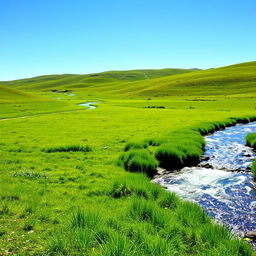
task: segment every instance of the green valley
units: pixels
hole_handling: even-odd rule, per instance
[[[253,249],[250,243],[231,234],[228,229],[214,222],[197,204],[185,201],[156,184],[151,183],[150,178],[160,163],[166,163],[165,168],[174,169],[197,162],[202,155],[205,144],[202,136],[236,123],[253,121],[256,117],[256,61],[224,67],[205,70],[187,69],[177,69],[113,71],[84,75],[51,75],[11,81],[0,82],[0,155],[0,255],[114,255],[118,256],[179,255],[253,255]],[[93,110],[78,104],[92,102],[97,108]]]

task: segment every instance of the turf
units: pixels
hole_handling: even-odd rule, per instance
[[[144,152],[142,159],[151,158],[168,140],[168,145],[174,145],[187,156],[203,146],[200,136],[236,122],[235,118],[243,122],[243,116],[256,116],[255,105],[256,89],[252,72],[256,62],[218,69],[199,71],[169,76],[131,81],[121,80],[109,83],[109,87],[92,83],[91,88],[73,87],[74,97],[64,93],[51,93],[48,89],[56,89],[56,85],[52,87],[34,85],[35,79],[23,81],[21,87],[15,85],[18,81],[11,82],[7,85],[28,90],[33,94],[46,98],[45,102],[1,103],[0,118],[11,118],[1,121],[0,140],[0,254],[9,253],[16,255],[198,255],[198,251],[203,255],[253,255],[250,245],[234,237],[224,228],[213,223],[197,205],[181,201],[176,195],[165,192],[163,188],[149,182],[149,178],[140,173],[131,173],[118,164],[119,156],[134,151]],[[201,72],[202,78],[208,75],[208,85],[197,84],[189,91],[185,90],[192,84],[175,86],[175,90],[171,89],[173,78],[198,76]],[[209,89],[209,72],[215,72],[215,76],[223,77],[229,73],[232,78],[235,73],[240,75],[239,82],[226,81],[220,86],[215,85]],[[86,101],[99,102],[96,109],[89,110],[77,104]],[[162,87],[153,93],[149,91],[142,92],[152,82]],[[170,88],[156,83],[166,79],[170,82]],[[190,151],[188,146],[196,133],[198,137]],[[162,96],[167,90],[172,90],[174,95]],[[51,81],[53,77],[44,77],[46,83]],[[71,79],[71,75],[63,75],[62,79]],[[162,106],[165,108],[148,108],[148,106]],[[137,166],[143,161],[135,159]],[[9,97],[14,102],[15,96]],[[212,78],[213,84],[218,82]]]

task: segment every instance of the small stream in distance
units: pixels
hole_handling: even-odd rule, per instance
[[[97,107],[92,104],[96,104],[100,102],[88,102],[86,103],[81,103],[78,105],[88,107],[88,109],[96,109]]]

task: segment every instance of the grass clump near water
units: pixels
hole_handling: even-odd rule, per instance
[[[149,176],[153,176],[157,172],[156,170],[158,165],[158,161],[155,158],[149,151],[141,149],[136,149],[138,150],[131,150],[120,155],[118,163],[123,166],[126,170],[133,172],[141,172],[146,174]]]
[[[57,146],[45,148],[42,149],[42,151],[47,153],[64,152],[79,152],[77,151],[84,152],[88,152],[92,151],[92,148],[90,146],[86,145],[85,146],[81,145],[64,145],[62,146]]]
[[[158,185],[154,184],[151,183],[149,179],[145,174],[141,173],[135,173],[133,174],[127,174],[123,176],[119,177],[115,180],[114,181],[111,188],[109,192],[109,195],[114,198],[120,198],[124,197],[133,196],[141,197],[147,199],[155,200],[158,199],[163,192],[162,188]]]
[[[198,125],[194,126],[189,129],[182,129],[178,131],[171,132],[164,137],[154,138],[150,138],[140,142],[131,142],[126,145],[124,150],[129,152],[126,156],[122,155],[121,158],[122,160],[126,158],[129,159],[129,157],[137,159],[142,158],[138,155],[136,158],[136,151],[131,152],[128,150],[137,149],[141,149],[146,148],[151,146],[157,148],[153,149],[155,157],[159,162],[160,166],[169,170],[181,169],[186,166],[193,166],[198,164],[203,153],[204,148],[206,144],[202,135],[209,134],[229,126],[232,126],[238,123],[247,123],[255,120],[255,116],[247,116],[243,117],[233,118],[235,117],[228,118],[222,121],[210,122],[203,122]],[[250,140],[251,146],[256,143],[255,137],[251,135]],[[124,166],[126,170],[132,170],[126,165],[129,160],[125,162]],[[145,156],[143,159],[143,165],[147,166],[146,165],[147,160]],[[140,171],[137,166],[136,170]],[[150,162],[152,159],[150,157]]]
[[[256,178],[256,161],[254,161],[251,168],[252,173],[254,177],[255,180]]]
[[[177,148],[172,144],[162,144],[157,150],[155,154],[156,157],[159,161],[161,166],[167,169],[180,169],[184,164],[183,165],[183,160],[185,157],[185,156],[184,152],[183,152]]]
[[[246,139],[246,143],[248,146],[253,148],[256,149],[256,133],[251,133],[247,135],[245,141]]]
[[[142,199],[134,198],[131,205],[129,212],[130,216],[138,221],[145,221],[150,223],[154,225],[155,226],[159,226],[163,227],[168,223],[167,218],[165,214],[156,204],[146,200]]]
[[[210,134],[214,132],[225,128],[226,127],[234,126],[235,125],[241,123],[241,124],[245,124],[256,120],[255,116],[246,116],[242,117],[231,117],[226,119],[222,121],[208,122],[203,122],[193,127],[193,130],[199,131],[201,135],[205,135]]]
[[[166,143],[161,144],[155,151],[155,156],[159,161],[161,166],[165,168],[170,170],[179,169],[185,166],[189,166],[196,165],[200,160],[203,150],[205,143],[204,139],[199,132],[191,130],[185,130],[183,131],[170,133],[166,140]]]
[[[252,149],[256,150],[256,133],[251,133],[247,135],[245,139],[246,143],[246,145],[249,145],[247,146],[254,148]],[[256,160],[254,160],[252,165],[251,168],[252,174],[255,180],[256,178]]]
[[[148,144],[144,141],[140,142],[142,141],[139,141],[135,142],[128,142],[125,146],[124,151],[128,151],[132,149],[140,149],[147,148]]]

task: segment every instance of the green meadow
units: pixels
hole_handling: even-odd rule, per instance
[[[180,69],[113,71],[86,75],[60,75],[44,76],[0,83],[0,245],[0,255],[102,255],[106,256],[187,255],[254,255],[250,244],[232,235],[226,228],[216,224],[195,204],[183,201],[177,196],[150,182],[150,177],[154,175],[158,166],[173,169],[195,164],[199,161],[205,144],[203,135],[236,123],[256,120],[256,61],[226,67],[206,70],[188,70]],[[96,109],[89,109],[78,104],[95,101]],[[54,92],[50,90],[71,90],[67,93]]]

